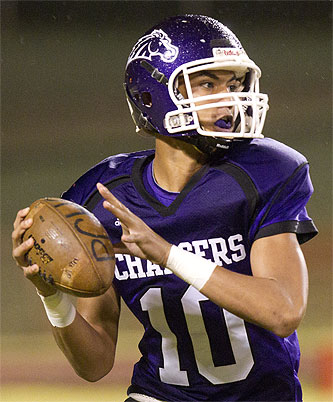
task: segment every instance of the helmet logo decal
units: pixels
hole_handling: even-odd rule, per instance
[[[159,56],[161,60],[167,63],[171,63],[177,58],[178,54],[178,47],[171,44],[171,40],[163,30],[159,29],[153,31],[149,34],[142,37],[139,40],[133,48],[128,58],[127,65],[134,60],[139,59],[143,59],[152,60],[152,57]]]

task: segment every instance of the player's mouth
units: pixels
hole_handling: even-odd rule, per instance
[[[214,123],[215,127],[217,127],[218,130],[216,131],[231,131],[233,127],[233,116],[231,115],[227,115],[220,118]]]

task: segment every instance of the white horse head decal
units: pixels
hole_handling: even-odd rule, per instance
[[[128,58],[127,65],[132,61],[141,58],[151,60],[155,56],[159,56],[162,61],[169,63],[173,62],[177,58],[178,54],[178,47],[171,44],[171,40],[163,30],[159,29],[153,31],[149,34],[142,37],[139,40],[133,48]]]

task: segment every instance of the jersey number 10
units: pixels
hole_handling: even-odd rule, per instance
[[[209,381],[213,384],[220,384],[233,382],[245,379],[253,366],[254,362],[245,327],[243,320],[231,313],[222,309],[224,316],[226,325],[235,362],[234,364],[222,366],[214,366],[209,339],[205,327],[199,302],[209,300],[197,290],[190,286],[181,299],[182,308],[185,314],[187,326],[192,341],[198,372]],[[164,311],[161,288],[151,288],[140,298],[142,310],[148,312],[151,324],[155,330],[161,334],[162,340],[161,346],[164,363],[164,367],[159,368],[161,381],[170,384],[185,386],[189,386],[188,372],[180,369],[179,351],[177,347],[177,340],[176,336],[169,327]]]

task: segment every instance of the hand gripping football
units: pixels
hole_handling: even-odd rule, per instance
[[[83,207],[72,202],[57,198],[43,198],[32,203],[26,219],[33,218],[33,225],[24,233],[23,240],[33,237],[34,244],[27,256],[30,264],[36,263],[40,268],[40,274],[45,281],[54,285],[62,291],[66,292],[79,297],[91,297],[101,295],[110,287],[114,275],[115,259],[112,244],[103,226],[95,216]]]

